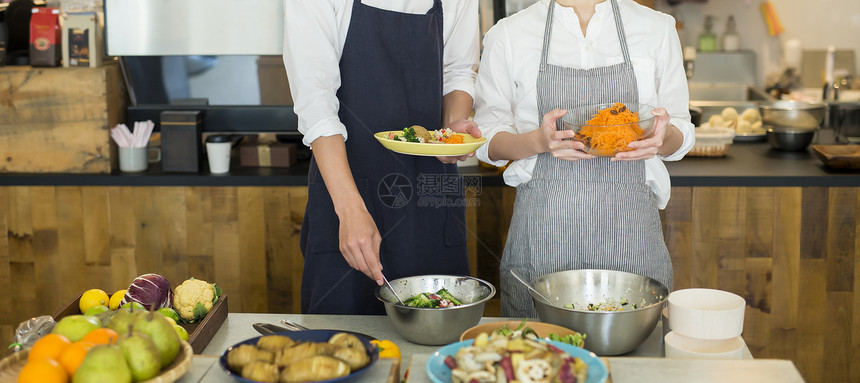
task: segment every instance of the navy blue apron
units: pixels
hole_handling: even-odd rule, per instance
[[[441,0],[434,0],[434,6],[425,14],[409,14],[370,7],[356,0],[353,5],[351,20],[340,63],[341,85],[337,93],[340,102],[339,117],[347,128],[348,138],[345,143],[349,164],[358,189],[382,237],[380,256],[384,274],[390,280],[413,275],[432,274],[469,275],[465,230],[464,187],[455,164],[442,164],[437,158],[402,155],[384,149],[372,136],[375,132],[401,129],[413,125],[421,125],[432,131],[441,127],[443,27]],[[302,313],[353,314],[384,314],[384,307],[375,297],[376,283],[364,274],[349,267],[339,250],[339,223],[330,196],[313,158],[308,177],[308,202],[303,223],[300,244],[305,260],[301,291]]]

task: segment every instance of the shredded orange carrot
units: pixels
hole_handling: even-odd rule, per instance
[[[465,142],[462,136],[457,134],[454,134],[448,137],[444,137],[440,139],[443,143],[450,144],[457,144]]]
[[[583,125],[577,133],[579,139],[589,147],[594,154],[601,155],[613,155],[618,152],[629,150],[628,144],[640,138],[644,131],[635,123],[639,121],[638,113],[634,113],[627,109],[623,103],[616,103],[610,107],[601,110]]]

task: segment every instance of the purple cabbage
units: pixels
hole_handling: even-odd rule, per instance
[[[137,302],[141,304],[148,310],[155,310],[165,307],[171,307],[173,298],[173,295],[169,281],[164,276],[152,273],[139,276],[133,280],[126,293],[121,303],[123,305],[129,302]]]

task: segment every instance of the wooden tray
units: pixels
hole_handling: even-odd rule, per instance
[[[182,346],[179,353],[174,361],[162,371],[159,375],[154,378],[140,383],[168,383],[176,381],[186,373],[192,364],[193,351],[191,346],[188,342],[182,341]],[[17,383],[17,378],[27,361],[28,351],[24,350],[0,360],[0,383]]]
[[[206,347],[226,319],[228,313],[227,294],[223,293],[208,314],[201,320],[191,324],[185,323],[178,323],[188,332],[189,336],[188,342],[191,346],[194,354],[200,354]],[[53,318],[57,321],[66,316],[71,315],[80,314],[79,304],[80,296],[76,297],[59,310],[53,314]]]
[[[820,160],[827,166],[834,169],[860,169],[860,145],[813,145],[813,150]]]

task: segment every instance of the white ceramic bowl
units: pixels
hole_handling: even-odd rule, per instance
[[[704,358],[727,359],[742,359],[744,343],[740,336],[736,336],[732,338],[717,340],[697,339],[684,336],[671,331],[664,336],[665,346],[665,356],[668,358]]]
[[[671,330],[678,334],[697,339],[727,339],[739,336],[743,332],[744,312],[746,303],[743,298],[730,292],[713,289],[694,288],[674,291],[668,297],[668,313],[671,318]]]

